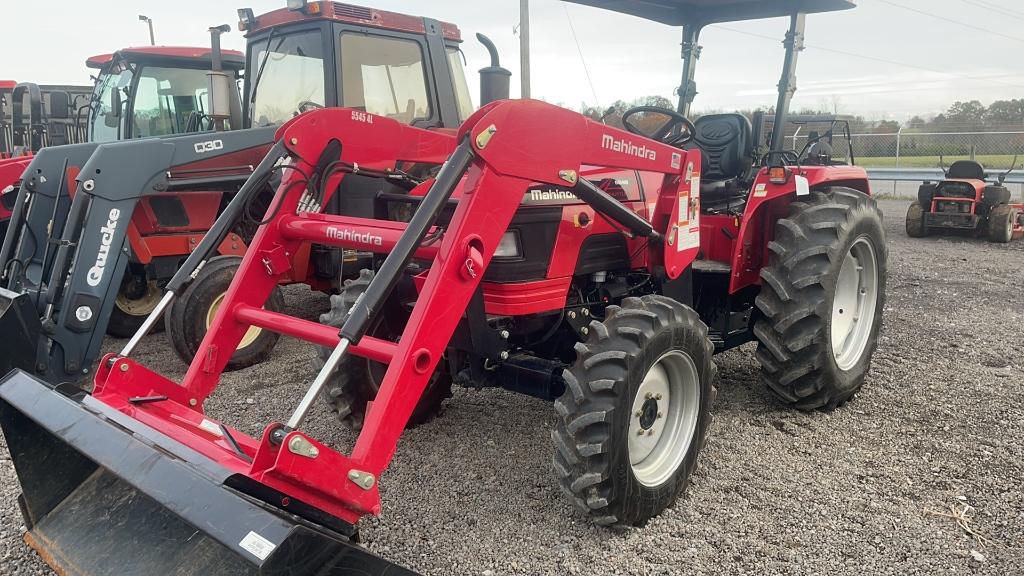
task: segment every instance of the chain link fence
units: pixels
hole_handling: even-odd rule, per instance
[[[890,168],[900,167],[909,168],[937,168],[941,162],[947,165],[957,160],[975,159],[991,170],[1008,170],[1012,165],[1014,156],[1018,156],[1018,168],[1024,161],[1024,130],[1018,131],[976,132],[919,132],[905,131],[876,134],[852,134],[853,148],[858,164],[867,167]],[[801,150],[807,142],[807,134],[796,134],[791,136],[794,150]],[[845,150],[845,143],[835,145]]]
[[[852,134],[851,139],[857,165],[867,168],[936,168],[942,165],[948,166],[954,161],[972,159],[981,163],[993,176],[1010,169],[1016,155],[1016,169],[1024,171],[1024,130],[991,131],[921,132],[908,129],[902,129],[896,132],[869,134]],[[807,142],[808,133],[799,133],[786,136],[792,140],[792,149],[801,150]],[[834,146],[838,152],[846,153],[846,143],[836,138]],[[1020,192],[1024,196],[1024,185],[1016,185]]]

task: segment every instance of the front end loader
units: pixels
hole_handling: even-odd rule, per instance
[[[95,143],[46,148],[36,155],[22,182],[9,232],[0,246],[0,262],[5,263],[0,276],[0,301],[19,310],[34,309],[35,319],[17,323],[23,329],[4,333],[12,341],[31,343],[32,355],[3,354],[0,372],[18,367],[52,383],[77,382],[91,373],[119,297],[131,261],[176,268],[182,258],[205,234],[208,224],[190,214],[192,205],[205,204],[210,209],[197,211],[212,223],[226,195],[224,187],[238,187],[245,181],[273,139],[273,127],[253,130],[209,133],[104,144]],[[144,217],[162,203],[181,206],[186,220],[178,226],[182,231],[169,238],[142,236]],[[218,248],[221,254],[242,254],[245,246],[238,227]],[[217,142],[216,150],[207,150],[210,142]],[[170,218],[174,214],[160,214],[157,218]]]
[[[679,276],[696,256],[697,246],[676,250],[674,232],[657,229],[589,182],[576,177],[588,163],[664,174],[664,201],[657,202],[656,221],[679,222],[679,193],[692,185],[682,172],[700,156],[649,141],[650,158],[607,152],[601,145],[610,132],[622,139],[636,138],[589,121],[577,114],[537,102],[503,102],[484,108],[466,123],[450,156],[452,137],[345,108],[304,114],[280,129],[276,144],[168,286],[162,303],[121,353],[102,359],[91,397],[66,386],[55,392],[25,373],[13,373],[0,388],[0,417],[25,494],[22,504],[31,525],[28,540],[62,571],[72,566],[91,574],[134,573],[175,566],[180,573],[231,574],[323,574],[325,566],[359,556],[344,542],[361,516],[380,513],[379,479],[414,408],[479,286],[502,237],[525,195],[539,182],[554,187],[569,184],[597,211],[649,240],[648,251],[661,255],[669,275]],[[231,223],[274,171],[283,175],[266,224],[257,232],[217,316],[182,383],[169,381],[129,358],[141,338],[230,230]],[[335,350],[287,423],[268,423],[262,438],[252,438],[203,414],[202,408],[240,340],[251,326],[277,331]],[[336,233],[341,229],[357,229],[390,254],[339,333],[336,329],[264,309],[263,304],[290,266],[287,255],[309,240],[349,246],[355,237]],[[348,353],[390,363],[387,376],[351,456],[342,455],[302,432],[301,427],[339,361]],[[311,213],[300,208],[310,195],[323,202],[352,173],[388,178],[402,161],[443,165],[436,178],[420,183],[422,200],[409,223]],[[407,327],[397,343],[366,335],[375,316],[415,258],[432,261]],[[117,568],[110,567],[110,544],[147,531],[151,521],[159,525],[150,546],[118,547]],[[60,482],[39,482],[46,475],[39,463],[74,459],[73,473],[62,474]],[[438,234],[439,217],[453,198],[457,204],[439,242],[423,241]],[[553,125],[573,128],[555,140],[541,128]],[[178,545],[161,555],[157,542]],[[329,164],[322,163],[324,151],[334,151]],[[528,150],[543,150],[541,162]]]

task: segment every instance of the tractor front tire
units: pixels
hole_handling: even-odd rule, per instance
[[[788,216],[776,222],[775,239],[769,243],[769,265],[761,270],[762,288],[755,302],[763,317],[755,324],[754,333],[759,343],[756,353],[765,383],[783,401],[799,409],[834,409],[848,400],[861,388],[866,377],[881,329],[886,290],[887,250],[882,215],[874,199],[854,189],[833,187],[792,202]]]
[[[218,256],[207,261],[198,276],[174,303],[165,317],[166,330],[175,351],[184,362],[191,363],[199,348],[241,263],[241,258],[236,256]],[[241,370],[267,360],[279,339],[279,334],[252,326],[246,333],[226,366],[227,371]],[[284,297],[279,287],[275,287],[263,307],[269,311],[280,312],[284,310]]]
[[[322,397],[339,420],[353,430],[361,430],[368,403],[375,398],[388,366],[368,359],[349,354],[342,359],[325,386]],[[443,401],[451,397],[452,379],[445,369],[439,364],[406,425],[408,429],[428,422],[440,413]],[[340,293],[331,297],[331,310],[320,317],[320,323],[340,329],[353,305],[366,290],[375,276],[374,271],[363,269],[358,278],[346,280]],[[384,310],[379,311],[368,332],[373,337],[397,341],[408,318],[408,313],[386,305]],[[322,367],[332,352],[332,348],[318,347],[317,370]]]
[[[1013,231],[1018,215],[1017,211],[1009,205],[1003,204],[993,208],[988,217],[988,237],[991,242],[1000,243],[1009,243],[1012,239],[1013,235]]]
[[[119,338],[128,338],[134,335],[141,327],[149,315],[156,307],[162,296],[162,292],[155,281],[140,280],[127,272],[113,306],[106,331],[108,335]],[[154,325],[154,332],[164,329],[164,324],[158,323]]]
[[[552,435],[554,446],[553,465],[561,488],[578,507],[599,525],[640,526],[672,504],[686,488],[707,434],[715,395],[713,349],[707,329],[695,311],[669,297],[650,295],[639,298],[625,298],[621,307],[609,306],[604,320],[590,323],[587,342],[576,344],[577,360],[563,374],[567,390],[554,404],[559,417]]]
[[[928,236],[928,230],[924,220],[925,218],[925,212],[921,205],[917,202],[913,202],[908,209],[906,220],[906,231],[907,235],[913,238],[919,238]]]

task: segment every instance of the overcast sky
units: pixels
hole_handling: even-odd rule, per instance
[[[807,49],[801,58],[795,107],[838,108],[839,112],[902,120],[913,114],[935,114],[956,100],[1024,98],[1024,3],[1019,0],[859,0],[856,11],[808,16]],[[629,100],[648,95],[672,96],[681,72],[679,29],[556,0],[532,0],[533,97],[574,107],[585,104],[607,106],[619,99]],[[105,0],[51,0],[43,2],[4,1],[4,42],[20,57],[0,59],[0,79],[54,83],[90,83],[84,59],[121,47],[148,44],[148,31],[137,15],[146,14],[154,19],[158,45],[208,45],[208,26],[237,21],[235,12],[246,0],[137,0],[132,2]],[[702,36],[703,55],[698,72],[699,92],[694,109],[732,110],[772,105],[783,54],[781,41],[788,21],[777,20],[709,27]],[[486,65],[486,53],[473,37],[479,31],[491,37],[499,47],[504,65],[513,71],[513,95],[518,94],[519,76],[518,40],[513,31],[519,19],[519,0],[374,0],[372,6],[458,23],[466,40],[464,48],[472,72]],[[286,0],[249,0],[256,14],[283,6]],[[226,47],[244,49],[242,35],[235,30],[223,40]]]

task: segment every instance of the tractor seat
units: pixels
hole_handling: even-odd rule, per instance
[[[946,177],[952,179],[986,180],[987,174],[983,166],[978,162],[971,160],[961,160],[953,163],[947,171]]]
[[[702,154],[701,181],[701,202],[705,209],[727,204],[731,201],[742,199],[748,191],[744,181],[753,163],[752,129],[750,121],[742,114],[716,114],[699,117],[694,123],[695,129],[694,140],[685,146],[686,149],[699,149]]]

